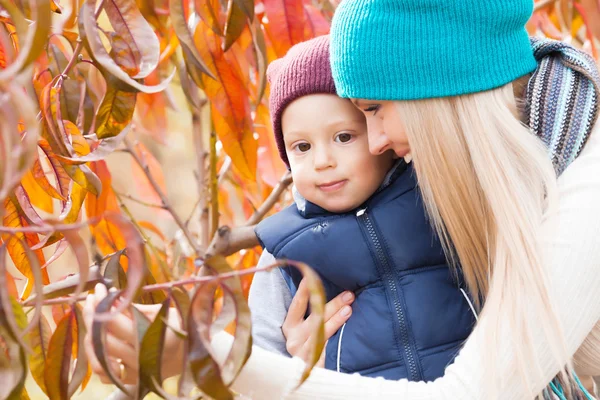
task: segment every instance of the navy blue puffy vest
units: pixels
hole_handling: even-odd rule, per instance
[[[361,207],[345,214],[333,214],[307,201],[302,210],[295,204],[266,219],[257,226],[256,232],[263,247],[277,258],[285,258],[305,262],[318,272],[323,281],[328,301],[344,290],[354,291],[356,297],[351,318],[327,343],[325,367],[343,372],[394,379],[408,378],[413,381],[431,381],[443,375],[445,369],[453,360],[463,342],[471,332],[475,319],[465,294],[460,290],[460,280],[450,270],[439,241],[427,219],[411,164],[402,163],[375,194]],[[293,267],[281,270],[294,294],[302,277]]]

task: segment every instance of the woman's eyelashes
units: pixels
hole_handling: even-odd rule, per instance
[[[376,115],[379,110],[380,110],[381,106],[382,105],[377,104],[374,104],[370,105],[366,108],[362,110],[366,113],[371,112],[373,112],[373,115]]]

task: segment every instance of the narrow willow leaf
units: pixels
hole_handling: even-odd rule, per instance
[[[0,6],[8,12],[17,29],[18,36],[20,39],[20,49],[16,60],[5,68],[0,71],[0,81],[9,81],[16,76],[16,74],[23,70],[35,61],[44,48],[44,44],[47,40],[51,26],[51,10],[49,1],[31,1],[30,5],[36,15],[31,19],[35,22],[29,25],[21,11],[9,0],[0,0]]]
[[[139,364],[140,381],[154,392],[160,392],[157,388],[161,386],[162,382],[161,374],[162,358],[166,331],[167,327],[165,323],[165,319],[168,315],[170,304],[170,300],[168,297],[162,304],[161,308],[154,320],[147,329],[141,341],[140,347]]]
[[[194,43],[193,37],[188,27],[187,20],[185,13],[184,0],[174,0],[169,2],[169,9],[172,22],[176,35],[179,39],[187,67],[196,73],[191,76],[197,76],[204,74],[214,79],[216,79],[214,74],[207,66],[200,55]]]
[[[243,10],[239,6],[237,1],[233,0],[228,0],[227,17],[225,28],[225,40],[223,44],[223,50],[226,52],[241,35],[247,23],[247,17]]]
[[[215,293],[219,284],[215,281],[209,281],[198,287],[190,305],[190,314],[188,318],[188,330],[187,353],[189,367],[193,377],[199,389],[204,393],[213,398],[226,400],[234,398],[232,394],[223,380],[219,366],[210,351],[210,329],[213,317],[213,304]]]
[[[45,316],[42,315],[35,327],[29,334],[29,340],[33,351],[29,356],[29,365],[32,376],[38,385],[47,396],[48,394],[45,384],[44,375],[47,351],[52,332],[49,324]]]
[[[47,393],[50,400],[59,400],[68,399],[69,376],[71,369],[72,350],[74,337],[73,336],[74,326],[77,322],[73,306],[70,311],[61,319],[49,342],[44,375]]]
[[[134,113],[136,101],[136,93],[122,91],[117,89],[113,86],[109,86],[97,113],[96,120],[96,134],[99,139],[104,139],[113,137],[117,137],[130,125]]]
[[[124,250],[120,250],[111,256],[105,268],[104,273],[104,277],[107,281],[108,286],[120,290],[125,289],[127,285],[127,276],[120,263],[120,259],[124,252]]]
[[[68,398],[71,398],[77,389],[83,382],[88,372],[89,367],[85,347],[84,340],[86,332],[85,325],[83,319],[82,313],[79,306],[75,306],[73,312],[75,315],[75,327],[76,339],[74,342],[76,349],[76,361],[74,370],[72,374],[71,380],[68,385]]]
[[[242,289],[241,281],[238,275],[221,282],[221,286],[224,290],[224,294],[230,298],[234,309],[235,321],[235,327],[234,340],[230,351],[222,367],[222,374],[225,384],[230,385],[235,379],[250,356],[252,347],[251,326],[251,320],[250,311]],[[224,257],[214,257],[207,260],[205,265],[216,274],[220,274],[232,272],[233,270]]]
[[[115,376],[108,362],[105,345],[106,336],[105,327],[106,321],[99,320],[95,318],[92,324],[92,343],[95,355],[98,361],[111,381],[122,391],[125,393],[129,393],[122,381]],[[115,302],[121,293],[119,290],[114,292],[109,292],[107,296],[98,304],[95,311],[96,315],[109,313]]]
[[[104,9],[116,33],[128,43],[136,66],[137,72],[132,78],[137,79],[145,78],[157,67],[160,54],[160,46],[159,41],[151,26],[142,15],[137,5],[135,0],[108,0],[104,2]]]
[[[156,93],[164,90],[169,84],[176,72],[175,68],[170,76],[164,80],[158,85],[152,86],[148,86],[141,84],[131,77],[117,65],[108,53],[103,43],[99,34],[95,16],[95,0],[85,0],[81,8],[79,16],[79,33],[84,44],[91,56],[99,65],[99,69],[105,77],[109,74],[113,76],[123,83],[123,90],[136,90],[148,93]]]
[[[27,373],[27,358],[25,350],[20,344],[11,338],[11,333],[6,329],[11,329],[4,323],[0,323],[0,363],[0,376],[2,376],[2,383],[0,386],[0,398],[5,398],[11,400],[16,400],[21,398]],[[16,300],[11,298],[10,304],[11,312],[14,316],[18,328],[24,329],[27,322],[26,317],[20,305]],[[0,310],[0,314],[5,311],[7,310]]]

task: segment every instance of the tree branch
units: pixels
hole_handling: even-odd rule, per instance
[[[292,182],[292,177],[291,172],[288,171],[280,180],[271,193],[265,201],[254,213],[245,224],[247,226],[254,225],[261,221],[264,217],[272,208]]]
[[[262,205],[256,211],[243,226],[231,228],[227,226],[223,226],[219,228],[214,236],[212,241],[205,254],[205,259],[215,255],[219,255],[228,256],[241,250],[256,247],[259,243],[254,231],[256,225],[272,208],[292,182],[291,172],[287,172],[282,178]]]
[[[127,137],[124,141],[126,147],[126,151],[130,154],[143,171],[154,190],[161,200],[163,206],[172,216],[175,222],[182,231],[197,255],[201,254],[202,250],[197,242],[191,234],[185,223],[181,219],[174,210],[170,204],[165,194],[162,190],[152,174],[148,166],[140,157],[133,147]]]

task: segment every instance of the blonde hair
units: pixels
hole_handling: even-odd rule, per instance
[[[512,84],[485,92],[454,97],[397,102],[397,108],[404,123],[423,199],[432,224],[440,236],[448,258],[455,267],[459,260],[465,281],[478,309],[485,303],[484,313],[498,321],[500,313],[510,316],[510,326],[496,326],[488,337],[490,348],[495,348],[498,332],[508,332],[512,336],[520,372],[526,386],[535,397],[527,378],[533,373],[542,374],[540,362],[535,360],[532,350],[535,342],[531,330],[532,324],[541,325],[557,361],[568,359],[562,328],[555,312],[538,244],[538,233],[544,213],[556,199],[556,176],[542,143],[520,122]],[[494,372],[495,358],[493,350],[486,359],[485,369],[491,379],[496,379]],[[538,317],[534,322],[526,319],[522,307],[535,307]],[[562,378],[572,381],[564,368]],[[498,382],[492,386],[498,392]]]

